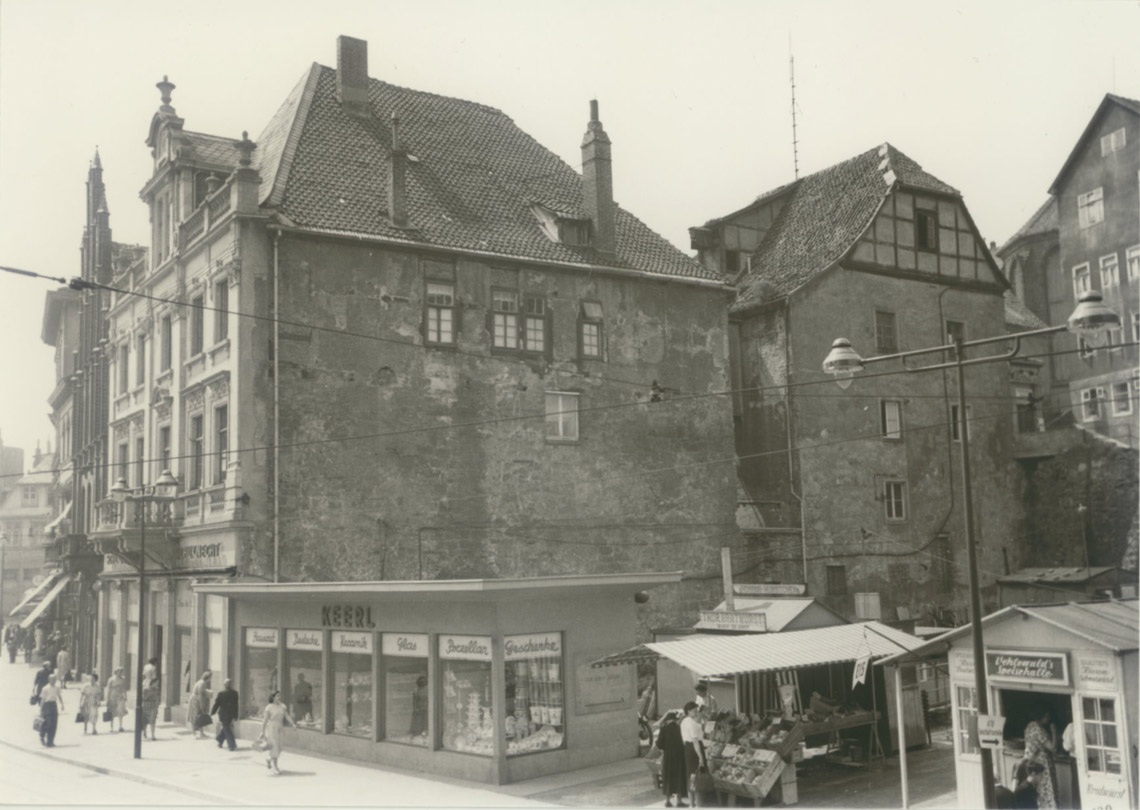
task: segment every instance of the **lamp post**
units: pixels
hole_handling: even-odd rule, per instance
[[[836,381],[843,390],[850,386],[853,376],[869,364],[891,360],[901,360],[906,373],[952,368],[956,370],[958,389],[958,432],[962,450],[962,478],[970,603],[977,716],[989,714],[986,684],[980,589],[979,585],[969,455],[969,444],[964,371],[966,366],[1009,360],[1019,354],[1023,338],[1059,333],[1067,330],[1087,337],[1120,326],[1119,316],[1104,304],[1100,293],[1093,291],[1082,295],[1076,308],[1065,324],[1009,335],[965,341],[958,338],[946,345],[862,359],[846,338],[837,338],[823,364],[823,371],[836,377]],[[992,756],[989,748],[980,748],[984,807],[995,807]],[[1012,341],[1013,346],[1007,353],[967,359],[966,350],[971,348]],[[950,352],[954,360],[919,367],[907,366],[907,358]]]
[[[141,745],[144,727],[142,691],[143,687],[143,662],[146,650],[146,602],[147,593],[146,570],[146,540],[147,514],[150,503],[168,503],[173,500],[177,482],[168,470],[164,470],[157,481],[149,487],[142,485],[135,491],[128,488],[124,479],[120,477],[110,492],[112,499],[121,504],[130,501],[139,504],[140,544],[138,571],[139,590],[138,613],[138,632],[136,658],[136,692],[134,746],[134,759],[141,759]]]

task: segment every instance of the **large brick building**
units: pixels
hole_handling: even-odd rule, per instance
[[[956,389],[952,370],[907,374],[898,366],[880,368],[841,391],[820,370],[833,339],[846,336],[864,357],[944,345],[956,334],[970,340],[1002,334],[1006,329],[1005,283],[958,193],[888,143],[760,196],[748,206],[690,230],[703,265],[736,278],[738,293],[729,311],[736,437],[749,547],[734,565],[741,578],[806,585],[807,592],[850,617],[913,618],[930,624],[965,619],[968,594]],[[994,602],[996,577],[1021,555],[1017,486],[1008,365],[997,362],[968,370],[970,443],[984,595]]]

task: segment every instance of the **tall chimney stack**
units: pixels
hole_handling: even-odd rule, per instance
[[[392,143],[389,164],[389,173],[388,194],[389,216],[393,225],[404,228],[407,224],[406,181],[406,153],[401,140],[399,117],[394,111],[391,116],[391,133]]]
[[[593,224],[593,246],[601,253],[612,256],[615,252],[615,216],[613,196],[611,143],[599,119],[597,100],[590,100],[590,119],[582,144],[583,182],[582,188],[584,208]]]
[[[368,87],[367,41],[342,35],[337,39],[337,94],[342,106],[348,111],[357,114],[368,114],[370,110]]]

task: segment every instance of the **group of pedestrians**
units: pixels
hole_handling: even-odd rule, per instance
[[[701,805],[702,792],[699,777],[702,772],[709,773],[704,744],[704,734],[703,723],[717,713],[716,699],[710,695],[706,684],[702,682],[696,686],[695,699],[686,703],[682,710],[671,710],[663,716],[655,744],[662,752],[662,789],[666,798],[665,807],[688,807],[683,798],[688,797],[693,806]]]

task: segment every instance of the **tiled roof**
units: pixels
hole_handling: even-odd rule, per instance
[[[1007,325],[1021,329],[1039,329],[1049,326],[1030,310],[1011,290],[1007,289],[1004,294],[1004,301],[1005,321]]]
[[[761,303],[774,292],[776,296],[786,295],[830,267],[847,253],[871,222],[885,197],[897,183],[911,189],[960,196],[957,190],[924,171],[920,165],[889,144],[883,144],[848,160],[808,176],[758,198],[754,205],[782,195],[787,201],[752,259],[752,271],[740,287],[733,311],[746,310]]]
[[[179,132],[177,139],[179,160],[184,161],[208,168],[213,167],[231,169],[238,165],[238,153],[234,139],[183,130]],[[225,175],[219,175],[223,180]]]
[[[1055,197],[1050,196],[1018,231],[1009,238],[997,252],[1004,256],[1005,251],[1021,239],[1032,236],[1059,230],[1059,223],[1058,208]]]
[[[1097,124],[1110,105],[1115,104],[1135,114],[1140,116],[1140,101],[1116,95],[1108,92],[1102,100],[1078,139],[1062,167],[1049,189],[1049,194],[1057,194],[1062,183],[1079,156],[1083,151],[1096,130]]]
[[[399,87],[370,78],[371,118],[346,113],[337,100],[335,70],[315,64],[293,91],[258,141],[257,164],[262,176],[261,201],[300,228],[385,238],[411,243],[535,260],[611,266],[669,276],[721,281],[720,276],[691,259],[619,205],[616,211],[616,257],[604,257],[593,249],[552,242],[544,234],[530,205],[536,202],[558,212],[582,212],[582,178],[571,167],[516,126],[503,112],[480,104]],[[388,217],[388,164],[391,145],[391,113],[399,115],[401,141],[408,153],[407,174],[408,229],[393,226]]]

